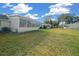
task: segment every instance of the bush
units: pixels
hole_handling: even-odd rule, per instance
[[[2,32],[11,32],[10,28],[7,27],[3,27],[2,30]]]

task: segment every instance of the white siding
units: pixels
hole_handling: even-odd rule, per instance
[[[11,23],[11,27],[10,27],[12,32],[17,32],[19,27],[19,17],[17,16],[11,16],[10,19]]]
[[[1,22],[0,31],[2,27],[9,27],[10,28],[12,32],[24,32],[29,31],[38,30],[40,28],[38,27],[26,27],[28,26],[24,27],[19,27],[20,19],[20,17],[18,16],[9,16],[9,20],[4,21],[3,23],[3,21]]]
[[[0,32],[1,30],[1,25],[0,27]]]
[[[40,28],[38,27],[22,27],[24,28],[20,27],[18,30],[18,32],[24,32],[29,31],[38,30]]]
[[[9,20],[5,19],[0,19],[1,24],[0,25],[0,30],[4,27],[8,27],[9,28],[10,27]]]
[[[9,21],[7,20],[3,21],[1,21],[1,25],[2,29],[4,27],[11,27],[9,25]]]
[[[26,26],[21,27],[19,25],[18,32],[34,31],[33,30],[38,30],[39,29],[39,27],[35,27],[34,26],[32,27],[32,26],[27,27],[27,24],[28,22],[27,22],[29,20],[30,22],[34,22],[28,18],[25,18],[26,21],[26,24],[25,24]],[[19,19],[19,23],[20,23],[20,19]],[[21,20],[22,20],[22,19]],[[19,24],[20,25],[20,24]],[[36,25],[37,25],[37,24]]]

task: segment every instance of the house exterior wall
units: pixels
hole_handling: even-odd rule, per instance
[[[20,27],[20,20],[23,20],[22,19],[22,16],[21,19],[19,18],[19,25],[18,32],[24,32],[29,31],[38,30],[39,28],[39,26],[32,26],[28,27],[28,23],[27,25],[28,21],[33,22],[33,20],[26,17],[24,18],[23,19],[27,20],[26,21],[26,23],[24,27]],[[30,25],[32,25],[31,23]],[[36,23],[36,25],[37,25],[37,24]]]
[[[18,30],[18,32],[24,32],[29,31],[38,30],[40,28],[38,27],[20,27]]]
[[[9,17],[11,22],[11,26],[10,27],[12,32],[17,32],[19,28],[19,17],[17,16],[11,16]]]
[[[4,23],[2,18],[0,29],[0,31],[2,27],[9,27],[10,28],[12,32],[24,32],[29,31],[38,30],[40,28],[38,26],[34,27],[30,26],[32,27],[28,27],[27,25],[27,23],[25,27],[20,27],[20,16],[9,16],[9,19],[4,21]],[[27,18],[26,16],[26,20],[30,20]],[[23,17],[22,16],[22,18],[23,18]]]
[[[9,28],[10,27],[9,22],[8,20],[3,20],[5,21],[1,21],[1,27],[3,28],[4,27],[8,27]]]
[[[5,19],[0,19],[0,30],[2,30],[2,28],[6,27],[10,28],[10,25],[9,20]]]
[[[24,26],[26,27],[20,27],[20,18],[21,18],[23,17],[15,16],[14,17],[10,17],[11,25],[10,27],[12,32],[24,32],[29,31],[38,30],[40,28],[38,27],[30,27]],[[27,17],[26,20],[29,20]],[[27,25],[27,24],[26,23],[26,25]]]

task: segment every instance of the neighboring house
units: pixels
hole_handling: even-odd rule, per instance
[[[15,15],[0,15],[0,30],[1,30],[6,27],[8,28],[13,32],[23,32],[27,31],[38,30],[39,28],[39,26],[36,20],[34,19],[28,18],[30,17],[26,17]]]
[[[59,21],[59,26],[62,28],[64,28],[65,24],[65,21],[61,21],[60,23]]]
[[[67,24],[64,26],[66,30],[67,29],[79,29],[79,22],[74,22],[76,23]]]
[[[79,22],[78,22],[67,24],[64,22],[60,22],[59,25],[61,28],[66,29],[79,29]]]
[[[42,24],[40,28],[48,29],[52,28],[51,24]]]

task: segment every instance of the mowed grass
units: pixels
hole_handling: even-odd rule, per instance
[[[75,30],[65,29],[67,30],[63,29],[41,29],[41,30],[30,32],[23,33],[19,34],[15,33],[0,33],[0,55],[5,56],[73,56],[71,55],[75,56],[79,56],[79,30]]]

